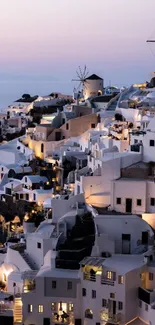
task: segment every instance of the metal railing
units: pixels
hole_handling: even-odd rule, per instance
[[[28,293],[34,291],[35,289],[35,284],[27,284],[29,285],[24,285],[23,290],[24,293]]]
[[[96,280],[96,275],[95,274],[93,275],[89,273],[84,273],[83,275],[83,279],[86,280],[92,281],[95,282]]]
[[[114,281],[110,279],[102,278],[101,279],[101,284],[105,285],[109,285],[114,286]]]
[[[8,311],[13,311],[14,304],[12,303],[14,302],[8,302],[8,303],[0,301],[0,315],[6,314]]]
[[[121,320],[121,313],[115,314],[115,315],[110,313],[109,315],[108,313],[108,321],[115,323],[113,324],[118,324]]]

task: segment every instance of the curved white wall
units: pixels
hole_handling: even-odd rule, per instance
[[[98,91],[103,91],[103,85],[104,81],[101,79],[94,80],[86,79],[86,82],[84,86],[84,99],[86,99],[92,96],[98,95]]]

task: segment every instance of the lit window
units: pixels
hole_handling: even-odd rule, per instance
[[[123,276],[119,275],[118,278],[118,283],[120,284],[124,284],[124,280]]]
[[[71,313],[74,309],[73,303],[69,303],[69,310]]]
[[[112,272],[111,271],[107,271],[107,279],[112,279]]]
[[[7,280],[6,274],[4,272],[3,277],[3,281],[6,282]]]
[[[39,313],[43,313],[43,305],[38,305],[38,311]]]
[[[153,273],[149,273],[149,280],[152,281],[153,281]]]
[[[115,293],[110,293],[110,298],[114,299],[115,297]]]
[[[93,319],[93,311],[91,309],[87,309],[85,312],[85,318]]]
[[[52,311],[55,311],[56,309],[56,304],[57,303],[53,302],[51,307]]]
[[[32,304],[28,304],[28,312],[31,313],[33,312],[33,308]]]

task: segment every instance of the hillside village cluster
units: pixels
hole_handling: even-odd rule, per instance
[[[60,94],[37,98],[31,102],[16,102],[0,115],[0,121],[2,142],[0,146],[0,217],[1,233],[0,262],[0,325],[63,325],[128,325],[155,325],[155,74],[151,76],[150,82],[133,85],[125,90],[112,87],[105,88],[103,79],[94,74],[87,78],[87,83],[83,85],[83,93],[74,93],[73,97]],[[8,133],[13,137],[8,141]]]

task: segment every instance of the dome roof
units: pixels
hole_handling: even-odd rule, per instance
[[[103,79],[95,74],[90,75],[92,76],[86,77],[86,80],[103,80]]]

